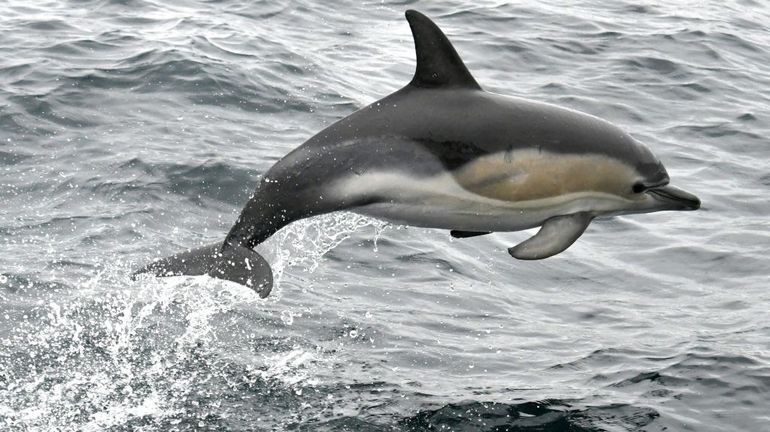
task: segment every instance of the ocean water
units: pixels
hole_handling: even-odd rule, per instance
[[[385,1],[381,2],[146,0],[5,0],[0,7],[0,367],[0,429],[11,431],[360,431],[770,431],[770,75],[770,6],[765,1],[585,1],[515,2],[453,0],[444,2]],[[294,223],[259,247],[275,270],[277,284],[265,300],[246,288],[204,277],[129,280],[133,269],[153,258],[223,238],[263,172],[282,156],[327,125],[405,85],[414,69],[413,44],[403,13],[409,7],[423,11],[442,27],[485,90],[563,105],[607,118],[647,144],[667,166],[673,183],[697,194],[704,201],[701,211],[635,215],[594,222],[578,242],[559,256],[536,262],[513,261],[505,251],[532,232],[454,240],[444,231],[396,226],[352,214],[334,214]]]

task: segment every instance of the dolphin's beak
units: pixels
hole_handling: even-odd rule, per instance
[[[673,210],[696,210],[700,208],[701,203],[698,197],[683,190],[670,185],[666,185],[649,189],[645,192],[649,194],[666,209]]]

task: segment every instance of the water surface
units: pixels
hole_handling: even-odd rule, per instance
[[[761,431],[770,423],[770,327],[769,309],[770,112],[770,6],[756,1],[601,2],[371,2],[255,1],[55,0],[39,3],[11,0],[0,6],[0,199],[0,419],[1,429],[29,431],[304,430],[632,431]],[[223,238],[263,172],[280,157],[329,124],[405,85],[415,67],[411,36],[402,12],[416,7],[438,21],[485,90],[567,106],[606,118],[647,144],[664,162],[676,184],[699,195],[704,204],[700,212],[636,215],[595,222],[575,245],[557,257],[535,262],[513,261],[505,251],[532,233],[508,233],[455,241],[444,231],[393,226],[351,214],[336,214],[293,224],[258,249],[272,262],[278,283],[266,301],[244,288],[204,277],[129,280],[130,271],[151,258]]]

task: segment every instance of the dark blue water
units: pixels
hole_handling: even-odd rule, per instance
[[[770,431],[770,164],[770,5],[757,1],[602,2],[597,0],[520,4],[492,2],[318,2],[102,0],[5,1],[0,7],[0,258],[0,429],[18,431],[314,430],[435,431]],[[408,83],[415,65],[411,36],[402,12],[417,8],[435,19],[452,40],[479,82],[488,90],[567,106],[610,119],[650,146],[664,162],[676,184],[699,195],[705,204],[700,212],[639,215],[595,222],[575,245],[559,256],[536,262],[513,261],[504,250],[526,238],[527,233],[500,234],[458,241],[443,231],[393,226],[351,214],[336,214],[292,224],[259,249],[272,263],[278,282],[266,301],[246,288],[204,277],[129,280],[130,271],[154,257],[222,239],[262,174],[276,160],[328,124]]]

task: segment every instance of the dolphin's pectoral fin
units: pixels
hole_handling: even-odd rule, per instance
[[[464,231],[460,230],[451,230],[450,235],[455,238],[466,238],[479,236],[491,234],[491,232]]]
[[[589,213],[582,212],[573,214],[554,217],[546,220],[537,234],[514,247],[508,249],[509,254],[517,259],[528,260],[543,259],[559,253],[565,250],[579,238],[588,226],[593,218]]]
[[[273,286],[273,276],[269,265],[262,256],[249,248],[239,246],[229,245],[223,248],[221,242],[210,245],[185,251],[153,262],[135,272],[132,277],[145,272],[159,276],[205,275],[238,283],[253,289],[263,298],[267,297]]]

